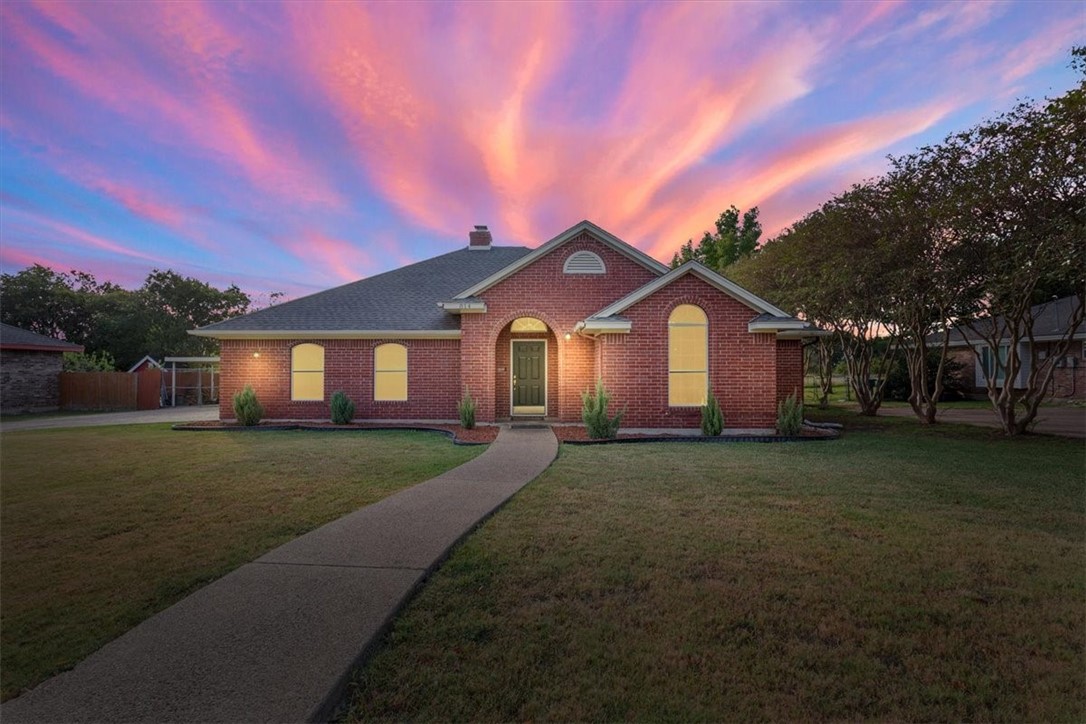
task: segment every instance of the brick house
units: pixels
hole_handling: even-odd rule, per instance
[[[581,393],[602,380],[618,408],[626,407],[625,427],[696,428],[709,387],[721,403],[727,427],[764,430],[775,426],[777,401],[802,388],[802,340],[819,331],[694,261],[672,270],[592,223],[585,220],[536,248],[494,246],[486,226],[470,232],[468,248],[190,332],[221,341],[222,392],[219,417],[233,420],[232,395],[246,384],[252,384],[269,419],[329,419],[331,393],[342,390],[355,402],[357,419],[456,420],[458,402],[466,389],[477,402],[477,420],[488,423],[530,416],[560,422],[581,422]]]
[[[59,375],[62,370],[63,354],[67,352],[83,352],[83,346],[59,340],[6,324],[0,324],[0,408],[6,413],[39,412],[58,410],[59,406]]]
[[[1018,389],[1026,386],[1035,356],[1037,366],[1053,366],[1051,386],[1048,391],[1049,400],[1086,400],[1086,326],[1080,322],[1083,303],[1082,297],[1073,295],[1032,306],[1031,311],[1033,344],[1025,334],[1017,347],[1021,366],[1012,384]],[[995,374],[998,389],[1006,384],[1001,369],[1009,357],[1010,337],[1006,334],[996,351],[988,343],[989,332],[1007,327],[1002,317],[995,320],[982,319],[950,333],[948,356],[963,365],[962,382],[971,396],[984,397],[987,393],[987,377]],[[1070,334],[1070,345],[1058,355],[1060,345]],[[937,345],[941,340],[933,334],[931,341]]]

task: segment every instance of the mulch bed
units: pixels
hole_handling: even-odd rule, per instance
[[[172,429],[192,431],[221,430],[253,431],[268,430],[312,430],[335,431],[390,430],[412,430],[441,432],[451,437],[454,443],[468,445],[489,444],[496,439],[499,428],[495,426],[481,426],[468,430],[459,425],[443,424],[356,423],[345,425],[336,425],[330,422],[262,422],[256,426],[247,427],[234,423],[214,420],[188,423],[174,425]]]
[[[616,438],[598,440],[589,438],[585,426],[553,426],[552,430],[561,443],[580,445],[632,442],[754,442],[791,442],[836,439],[840,435],[832,430],[804,427],[798,436],[768,435],[724,435],[713,437],[706,437],[701,435],[624,433],[620,431]]]

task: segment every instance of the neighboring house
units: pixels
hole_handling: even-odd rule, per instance
[[[0,324],[0,409],[5,413],[36,412],[51,411],[59,408],[59,374],[62,370],[63,354],[67,352],[83,352],[83,347],[32,332],[7,324]]]
[[[158,362],[149,355],[145,355],[142,359],[137,362],[128,369],[128,373],[137,373],[146,370],[163,370],[164,368],[162,364]]]
[[[358,419],[454,420],[465,389],[477,400],[477,420],[485,422],[531,417],[570,422],[581,421],[582,395],[600,379],[613,396],[614,409],[625,409],[624,426],[697,428],[708,388],[719,398],[728,428],[773,428],[778,400],[803,389],[801,340],[819,331],[694,261],[673,270],[586,220],[536,248],[494,246],[485,225],[470,232],[468,248],[190,332],[221,340],[221,419],[233,419],[232,395],[248,383],[253,386],[269,419],[329,419],[329,396],[341,389],[355,402]]]
[[[1062,356],[1052,359],[1060,340],[1066,337],[1074,320],[1076,307],[1083,303],[1080,297],[1070,296],[1033,306],[1033,334],[1039,364],[1055,364],[1049,396],[1058,399],[1086,399],[1086,325],[1079,325],[1074,332],[1070,346]],[[995,350],[984,340],[983,333],[992,329],[990,320],[981,319],[964,330],[955,329],[950,334],[950,357],[965,365],[965,382],[974,394],[986,394],[986,369],[992,374],[998,374],[996,358],[1004,365],[1009,355],[1009,338]],[[1020,342],[1018,351],[1021,367],[1014,381],[1015,388],[1024,388],[1030,372],[1032,356],[1028,336]],[[1005,385],[1002,377],[997,377],[997,386],[1001,388]],[[933,344],[942,341],[933,337]],[[1002,324],[998,318],[995,324]]]

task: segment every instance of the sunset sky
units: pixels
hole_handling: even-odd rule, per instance
[[[1069,48],[1086,42],[1086,5],[1080,2],[549,3],[67,3],[5,1],[0,13],[0,270],[13,273],[36,261],[61,271],[76,269],[134,288],[152,268],[171,268],[222,287],[234,282],[255,296],[281,290],[291,298],[463,247],[472,224],[489,224],[497,244],[536,246],[586,217],[664,262],[689,237],[698,237],[725,207],[759,205],[767,238],[849,184],[884,170],[886,154],[903,153],[1008,108],[1016,98],[1062,94],[1075,83]]]

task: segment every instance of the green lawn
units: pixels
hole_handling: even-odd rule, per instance
[[[459,547],[402,615],[369,665],[357,674],[348,705],[347,720],[790,720],[813,719],[1083,721],[1086,717],[1086,526],[1083,442],[1044,437],[1008,440],[992,430],[955,426],[922,427],[910,419],[865,419],[836,410],[827,416],[846,421],[850,431],[839,441],[795,444],[656,444],[562,448],[558,461]]]
[[[73,664],[119,634],[197,588],[304,532],[477,456],[483,448],[454,446],[443,435],[415,432],[322,433],[318,432],[181,433],[160,424],[8,433],[0,434],[0,509],[2,693],[4,699]]]

